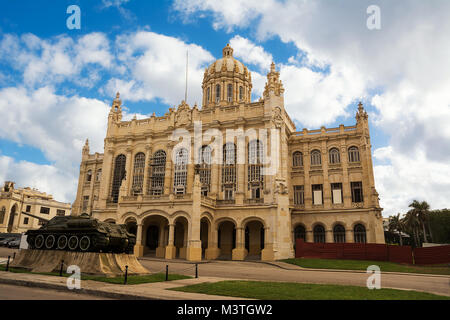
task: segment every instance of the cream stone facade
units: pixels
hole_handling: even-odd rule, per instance
[[[103,153],[90,154],[88,140],[83,148],[77,196],[73,206],[74,214],[88,213],[101,220],[127,224],[132,232],[137,233],[136,255],[153,255],[167,259],[180,258],[195,261],[203,259],[230,258],[234,260],[253,259],[271,260],[293,257],[295,238],[302,237],[307,241],[326,242],[359,242],[384,243],[381,211],[374,181],[369,130],[367,114],[360,103],[356,116],[356,126],[298,131],[284,108],[284,88],[275,67],[272,63],[263,95],[258,101],[251,102],[252,76],[245,66],[233,57],[233,50],[228,44],[223,50],[223,58],[216,61],[205,71],[202,87],[203,95],[202,107],[187,105],[184,101],[176,108],[172,108],[163,116],[140,120],[122,121],[122,108],[119,93],[112,103]]]
[[[38,190],[29,188],[23,188],[15,189],[14,182],[6,181],[0,192],[0,233],[23,233],[30,229],[38,229],[43,221],[49,220],[57,215],[71,215],[71,204],[57,201],[53,199],[52,195],[47,194]],[[28,213],[23,215],[23,212]]]

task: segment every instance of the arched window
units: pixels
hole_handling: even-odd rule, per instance
[[[222,190],[224,193],[224,200],[230,200],[234,199],[234,193],[236,190],[236,147],[234,143],[228,142],[223,147],[223,154],[222,177]]]
[[[365,227],[361,224],[357,224],[354,228],[354,242],[357,243],[366,243],[366,231]]]
[[[175,161],[174,168],[174,194],[185,194],[186,190],[187,172],[188,156],[188,152],[185,148],[181,148],[176,151]]]
[[[232,102],[233,100],[233,86],[232,84],[228,84],[227,89],[227,100],[228,102]]]
[[[220,90],[221,92],[221,87],[218,83],[216,86],[216,102],[219,102],[220,100],[221,94]]]
[[[101,179],[102,169],[98,169],[96,175],[96,182],[99,182]]]
[[[138,194],[142,194],[143,192],[143,182],[144,178],[145,162],[145,154],[141,152],[141,153],[136,154],[134,164],[133,182],[132,185],[133,194],[137,195]]]
[[[211,177],[211,159],[212,151],[210,146],[202,146],[199,150],[199,164],[195,167],[197,167],[197,172],[200,177],[201,188],[201,192],[203,196],[207,196],[208,192],[210,191]]]
[[[159,195],[163,194],[164,190],[165,171],[166,161],[166,154],[164,150],[160,150],[155,152],[150,162],[149,167],[149,174],[148,193],[151,195]]]
[[[125,177],[126,171],[125,172],[126,160],[126,156],[124,155],[120,155],[116,157],[115,161],[113,177],[112,183],[111,196],[113,202],[117,204],[118,200],[120,188],[122,181]]]
[[[345,243],[345,229],[342,225],[338,224],[333,228],[334,242],[337,243]]]
[[[302,240],[306,241],[306,231],[304,226],[300,225],[294,229],[294,234],[295,240],[300,239],[304,239]]]
[[[91,182],[92,178],[92,170],[88,170],[86,176],[86,182]]]
[[[5,217],[6,213],[6,208],[4,207],[3,206],[0,212],[0,224],[3,224],[4,222]]]
[[[244,100],[244,89],[241,85],[239,88],[239,99],[240,101]]]
[[[340,154],[338,149],[336,148],[331,148],[329,152],[329,162],[332,164],[336,164],[340,163]]]
[[[313,150],[311,153],[311,165],[321,165],[321,154],[319,150]]]
[[[357,147],[353,146],[348,149],[348,154],[349,162],[360,162],[360,158],[359,151]]]
[[[314,228],[313,232],[314,236],[314,242],[317,243],[325,243],[325,230],[323,226],[321,225],[316,225]]]
[[[206,103],[209,103],[210,101],[210,87],[208,87],[207,90],[206,99]]]
[[[252,199],[262,199],[263,179],[264,178],[263,171],[263,156],[264,152],[262,142],[258,140],[253,140],[249,142],[248,151],[248,188],[252,193]]]
[[[303,166],[303,156],[301,152],[297,151],[298,152],[294,152],[293,157],[293,167],[298,167]]]

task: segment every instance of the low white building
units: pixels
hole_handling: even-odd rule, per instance
[[[58,215],[62,216],[71,214],[71,204],[57,201],[53,199],[53,196],[35,189],[27,188],[14,189],[14,182],[6,181],[0,191],[0,233],[23,233],[30,229],[36,229],[40,227],[45,220],[49,220]]]

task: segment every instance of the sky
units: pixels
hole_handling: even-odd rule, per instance
[[[252,71],[253,89],[252,100],[259,100],[271,62],[275,62],[285,88],[285,107],[299,130],[354,124],[358,101],[362,101],[369,114],[375,181],[384,216],[406,212],[412,199],[426,200],[433,209],[450,208],[450,43],[450,0],[400,0],[396,1],[366,0],[329,1],[325,0],[173,0],[152,1],[140,0],[38,0],[1,1],[0,31],[0,181],[11,180],[21,187],[34,187],[51,194],[59,201],[73,202],[76,194],[82,145],[89,138],[91,152],[102,152],[109,109],[116,92],[120,91],[124,106],[124,119],[144,118],[152,114],[162,115],[184,99],[186,51],[189,51],[188,104],[201,103],[201,85],[204,69],[221,56],[223,47],[228,43],[234,48],[234,56]],[[80,8],[80,28],[69,28],[73,22],[71,4]]]

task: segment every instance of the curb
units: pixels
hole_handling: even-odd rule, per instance
[[[356,270],[334,269],[320,269],[306,268],[292,264],[292,266],[296,267],[298,268],[290,268],[280,265],[276,263],[264,261],[258,262],[259,263],[263,263],[269,265],[275,266],[282,269],[286,270],[299,271],[314,271],[331,272],[335,272],[358,273],[367,273],[367,271],[361,270]],[[384,274],[400,275],[409,276],[425,276],[430,277],[449,278],[450,280],[450,275],[429,274],[413,273],[398,272],[382,271],[381,269],[381,273]]]
[[[13,285],[46,289],[50,289],[58,291],[75,293],[76,294],[84,294],[103,297],[107,298],[125,300],[163,300],[158,298],[128,294],[124,294],[99,290],[91,289],[78,289],[70,290],[64,286],[53,284],[48,284],[39,282],[35,282],[26,280],[8,279],[4,279],[0,278],[0,283],[5,284]]]
[[[151,261],[158,262],[174,263],[191,264],[195,265],[196,264],[205,264],[213,262],[210,260],[203,261],[199,261],[195,262],[196,261],[190,261],[178,259],[167,259],[148,257],[138,257],[137,260]]]

